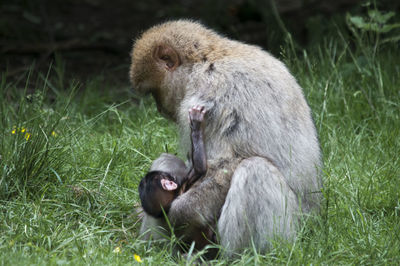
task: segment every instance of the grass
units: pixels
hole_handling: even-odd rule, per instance
[[[2,265],[51,264],[95,264],[135,264],[134,254],[139,254],[145,264],[187,264],[183,257],[170,255],[174,240],[149,243],[138,240],[138,222],[134,207],[138,202],[137,184],[152,162],[161,152],[177,153],[177,137],[175,127],[158,115],[152,99],[139,99],[127,89],[110,85],[102,76],[83,84],[65,81],[62,66],[56,65],[47,74],[39,75],[34,80],[29,73],[10,83],[3,76],[0,86],[1,137],[0,148],[0,261]],[[300,232],[295,243],[274,243],[273,248],[263,255],[249,249],[235,261],[215,260],[213,264],[396,264],[400,261],[400,199],[399,195],[400,173],[400,66],[400,52],[397,44],[393,44],[349,47],[343,39],[326,39],[319,46],[296,53],[288,48],[281,56],[300,83],[311,106],[319,134],[324,157],[325,185],[324,189],[325,201],[321,216],[311,218]]]

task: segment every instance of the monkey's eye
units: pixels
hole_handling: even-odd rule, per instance
[[[162,57],[161,55],[161,59],[165,61],[169,60],[171,58],[167,55],[163,55]]]

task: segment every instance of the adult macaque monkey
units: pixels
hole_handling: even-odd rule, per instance
[[[200,179],[186,192],[173,201],[168,216],[173,225],[206,226],[218,219],[217,226],[221,244],[228,252],[239,251],[254,244],[257,249],[264,250],[275,236],[291,240],[295,235],[300,212],[309,213],[320,205],[322,183],[320,177],[321,158],[319,145],[311,114],[300,87],[283,63],[258,47],[231,40],[220,35],[198,23],[186,20],[178,20],[155,26],[143,33],[133,46],[130,76],[134,88],[139,92],[152,94],[161,113],[178,124],[181,129],[182,148],[190,150],[188,118],[187,113],[190,107],[197,105],[204,106],[207,111],[204,135],[208,167],[205,177]],[[150,227],[144,219],[142,230]]]

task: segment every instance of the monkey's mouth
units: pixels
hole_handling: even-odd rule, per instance
[[[178,177],[170,175],[170,176],[169,180],[174,182],[179,186],[177,187],[181,187],[184,182],[181,180],[183,180],[182,177]]]
[[[131,89],[132,91],[140,96],[146,97],[150,95],[151,94],[151,90],[147,90],[142,87],[140,83],[137,84],[132,86]]]

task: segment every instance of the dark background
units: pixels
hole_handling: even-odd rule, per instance
[[[366,12],[361,0],[274,0],[234,0],[230,1],[192,0],[180,0],[176,1],[156,0],[135,1],[119,0],[30,0],[3,1],[1,2],[0,17],[0,71],[11,80],[31,68],[33,73],[47,70],[50,64],[55,64],[58,60],[64,63],[66,76],[83,80],[100,74],[106,76],[109,81],[128,83],[129,53],[134,39],[143,31],[152,25],[171,19],[182,18],[196,19],[229,37],[261,46],[278,56],[282,46],[287,40],[287,32],[291,33],[296,47],[301,48],[316,44],[333,31],[345,28],[345,13],[361,14]],[[373,3],[381,10],[399,10],[400,1],[379,1]]]

